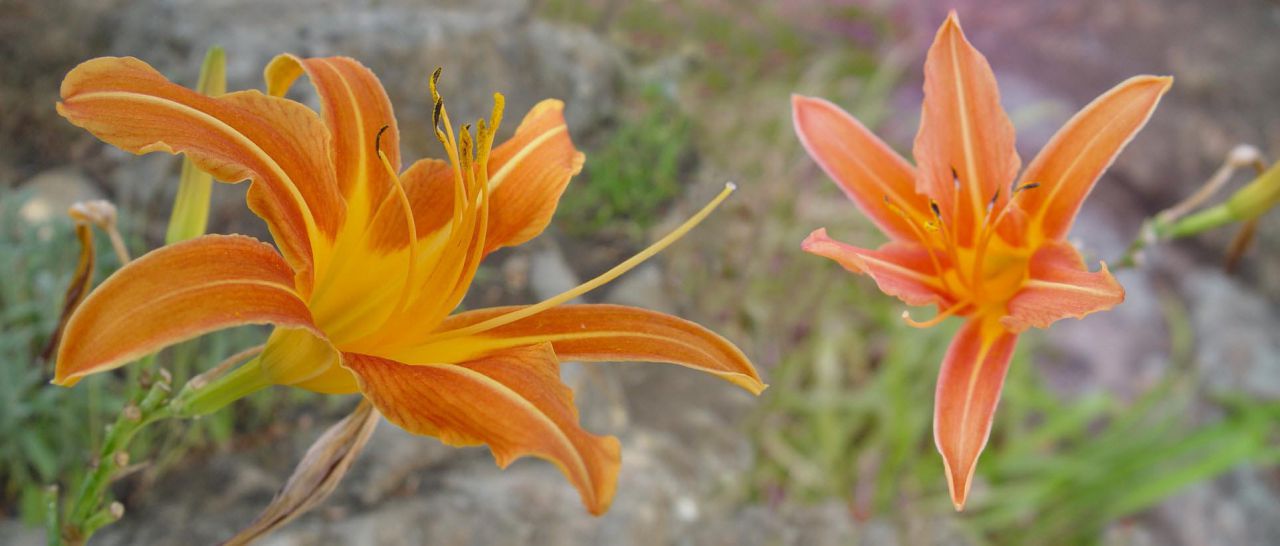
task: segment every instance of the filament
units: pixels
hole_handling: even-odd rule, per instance
[[[681,238],[701,222],[725,200],[737,188],[732,182],[726,184],[724,189],[704,207],[670,233],[635,255],[602,274],[578,286],[546,300],[484,321],[460,328],[439,333],[423,341],[427,343],[475,334],[503,326],[539,313],[573,299],[613,280],[655,255]]]

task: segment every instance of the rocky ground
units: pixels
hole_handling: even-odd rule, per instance
[[[457,118],[480,116],[490,91],[504,91],[511,118],[545,96],[565,99],[572,133],[582,142],[605,130],[637,68],[607,34],[538,18],[536,0],[363,0],[324,0],[299,6],[284,0],[116,0],[108,2],[0,0],[3,59],[0,188],[27,187],[44,198],[29,214],[56,214],[72,200],[105,195],[136,214],[165,215],[178,162],[159,154],[138,159],[101,146],[50,115],[59,79],[75,62],[101,54],[140,56],[176,80],[192,83],[203,52],[216,42],[227,47],[230,87],[259,87],[261,67],[277,52],[354,55],[380,75],[396,107],[408,158],[431,151],[425,78],[438,64],[445,67],[443,90]],[[970,544],[952,519],[897,522],[855,520],[842,502],[766,504],[747,502],[743,477],[754,461],[744,422],[753,405],[750,397],[719,382],[662,365],[567,366],[588,429],[619,435],[625,457],[617,500],[608,515],[595,519],[581,510],[576,494],[551,465],[523,460],[500,472],[484,449],[454,450],[383,423],[353,472],[328,503],[262,542],[271,545],[388,544]],[[1232,145],[1251,142],[1274,157],[1280,149],[1279,48],[1273,47],[1278,8],[1264,1],[1091,0],[1073,3],[1033,0],[994,10],[974,0],[957,2],[971,40],[990,57],[1019,130],[1024,165],[1068,115],[1110,86],[1135,73],[1176,74],[1175,88],[1149,126],[1117,163],[1084,211],[1076,237],[1098,258],[1117,257],[1144,217],[1174,202],[1211,173]],[[1167,293],[1184,299],[1207,392],[1239,392],[1280,399],[1280,305],[1280,222],[1269,218],[1238,276],[1226,276],[1216,267],[1230,230],[1158,249],[1148,256],[1151,267],[1121,276],[1130,296],[1117,311],[1056,326],[1047,338],[1056,356],[1042,360],[1045,373],[1066,397],[1101,390],[1129,397],[1153,384],[1166,369],[1169,342],[1159,301]],[[302,421],[286,440],[191,460],[130,502],[125,520],[101,533],[98,545],[215,543],[254,517],[323,426]],[[1266,544],[1280,535],[1280,477],[1274,469],[1244,469],[1185,491],[1149,513],[1108,532],[1110,544]],[[907,76],[890,98],[897,116],[883,124],[891,145],[908,150],[917,116],[919,60],[946,8],[920,0],[889,6],[863,1],[908,31],[892,49]],[[589,249],[550,237],[500,258],[506,288],[481,299],[529,301],[575,284]],[[670,269],[655,263],[637,270],[596,298],[710,317],[717,313],[672,298]],[[213,230],[265,234],[259,221],[243,213],[243,187],[221,185],[214,195]],[[40,544],[40,532],[0,522],[0,543]],[[703,167],[704,171],[740,174],[731,160]],[[764,182],[740,178],[747,200]]]

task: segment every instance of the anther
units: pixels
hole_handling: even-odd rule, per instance
[[[940,208],[937,202],[933,200],[930,200],[929,205],[932,211],[937,218],[941,221],[941,213]]]
[[[383,135],[389,128],[389,125],[383,125],[379,130],[376,135],[375,140],[375,153],[380,151],[380,142]]]

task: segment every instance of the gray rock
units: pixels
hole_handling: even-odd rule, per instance
[[[534,297],[538,300],[542,300],[550,298],[578,286],[581,282],[565,257],[558,244],[551,237],[542,237],[533,243],[536,249],[529,258],[528,273],[528,282]],[[584,303],[581,297],[571,300],[571,303]]]
[[[29,198],[20,206],[19,213],[25,221],[34,226],[38,226],[57,221],[67,221],[67,209],[75,202],[102,198],[102,194],[87,176],[76,167],[62,167],[42,172],[20,184],[19,189],[30,193]]]
[[[1240,393],[1270,399],[1280,399],[1280,339],[1276,335],[1276,326],[1280,321],[1276,305],[1258,296],[1240,283],[1217,272],[1195,271],[1182,276],[1183,291],[1188,299],[1187,308],[1197,336],[1196,357],[1200,378],[1207,390],[1215,394]]]
[[[608,292],[607,301],[611,303],[634,306],[667,313],[677,313],[677,305],[672,299],[668,285],[660,265],[651,261],[638,267],[613,283]]]

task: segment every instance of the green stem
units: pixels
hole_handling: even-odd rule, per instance
[[[120,470],[129,465],[129,444],[139,431],[154,423],[171,418],[190,418],[211,413],[235,401],[270,385],[269,376],[263,372],[258,359],[253,359],[231,372],[211,380],[201,377],[187,383],[176,396],[171,397],[171,378],[162,369],[152,385],[131,398],[113,424],[108,426],[95,464],[81,480],[73,500],[69,498],[64,520],[59,518],[56,489],[46,493],[47,512],[46,517],[50,545],[83,545],[99,528],[119,520],[123,513],[123,504],[108,501],[107,489]]]
[[[101,514],[105,512],[101,507],[105,500],[105,493],[114,476],[123,466],[128,464],[128,444],[139,430],[153,423],[173,416],[171,408],[166,404],[171,387],[166,379],[159,377],[139,400],[131,401],[113,424],[109,426],[95,465],[81,482],[62,527],[64,537],[73,544],[82,544],[99,526],[104,525]]]
[[[233,402],[271,385],[270,377],[262,370],[259,359],[255,358],[205,386],[194,381],[187,384],[172,401],[169,407],[173,414],[182,418],[190,418],[208,414],[218,410]]]
[[[57,485],[52,485],[45,489],[43,497],[43,502],[45,510],[46,530],[46,544],[49,546],[63,546],[58,506],[59,496],[59,489]]]

